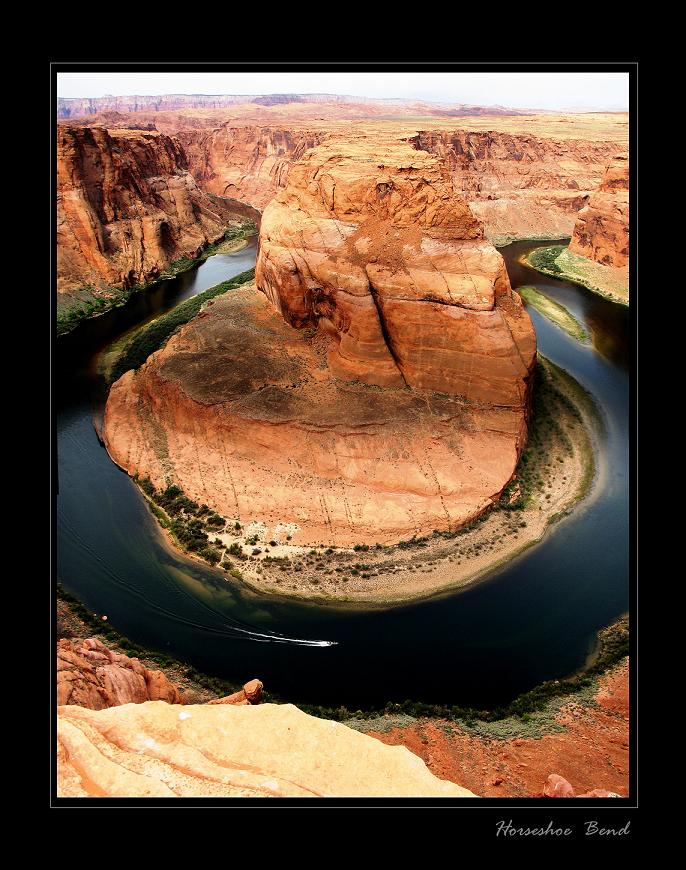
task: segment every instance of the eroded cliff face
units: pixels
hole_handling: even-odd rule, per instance
[[[59,125],[58,130],[57,189],[58,292],[63,295],[87,286],[106,295],[108,288],[125,288],[154,279],[172,262],[183,256],[197,256],[205,244],[221,237],[229,224],[239,218],[230,205],[200,190],[189,172],[183,148],[176,138],[152,131]]]
[[[439,156],[451,170],[456,188],[463,193],[474,213],[484,221],[486,236],[497,244],[520,238],[561,238],[571,234],[577,212],[585,202],[588,195],[599,183],[608,160],[617,150],[617,142],[562,139],[494,131],[419,131],[410,141],[417,147]]]
[[[484,237],[482,225],[457,194],[439,159],[398,142],[363,139],[353,142],[329,142],[310,152],[291,168],[288,185],[268,206],[263,216],[255,282],[288,323],[299,328],[316,325],[333,337],[327,358],[330,369],[339,378],[372,384],[437,391],[499,406],[525,407],[535,348],[534,332],[516,294],[512,293],[503,259]]]
[[[177,136],[183,144],[189,163],[189,168],[195,179],[204,190],[221,196],[232,197],[262,210],[286,180],[289,166],[300,158],[307,149],[314,147],[329,135],[325,131],[292,130],[280,128],[251,126],[236,127],[226,124],[217,129],[180,130]]]
[[[140,127],[148,124],[179,139],[186,153],[190,171],[199,186],[212,194],[231,196],[262,209],[286,182],[289,165],[301,158],[304,151],[334,136],[404,136],[416,146],[440,157],[451,170],[456,189],[462,192],[478,218],[484,221],[486,236],[497,245],[521,238],[561,238],[572,235],[576,215],[599,184],[608,161],[625,148],[618,131],[626,131],[626,118],[611,121],[607,116],[530,116],[519,118],[488,117],[488,129],[473,129],[478,119],[466,116],[460,129],[445,129],[445,122],[436,117],[434,127],[417,132],[405,123],[401,112],[396,119],[376,121],[364,114],[364,107],[333,103],[320,107],[298,102],[266,106],[256,103],[199,109],[172,109],[162,104],[153,109],[104,113],[89,121],[77,122]],[[345,123],[341,109],[357,111]],[[308,116],[301,113],[304,109],[317,109]]]
[[[619,268],[627,266],[629,259],[629,167],[628,158],[624,155],[615,155],[606,168],[599,186],[590,196],[587,203],[578,214],[569,248],[572,253],[586,257],[603,265]]]
[[[455,528],[493,503],[511,477],[523,445],[536,340],[530,320],[510,287],[501,257],[484,238],[482,229],[434,157],[400,142],[363,141],[321,145],[291,167],[288,186],[264,212],[256,284],[218,298],[135,372],[129,372],[112,387],[106,408],[103,438],[116,463],[161,487],[175,480],[188,495],[243,523],[290,524],[294,543],[351,544],[394,541],[409,534]]]

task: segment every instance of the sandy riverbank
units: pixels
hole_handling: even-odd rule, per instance
[[[454,534],[436,533],[430,537],[383,546],[372,542],[357,549],[298,546],[290,541],[298,528],[282,524],[271,528],[257,524],[236,530],[232,521],[210,536],[212,543],[221,542],[222,563],[216,570],[230,582],[236,582],[236,576],[258,592],[319,601],[324,604],[346,606],[389,606],[436,595],[470,585],[499,568],[542,539],[553,523],[563,518],[573,506],[590,494],[595,473],[594,440],[600,424],[593,401],[574,379],[543,358],[538,369],[537,404],[526,449],[514,480],[496,509]],[[168,530],[165,535],[170,546],[175,542]],[[224,565],[235,572],[232,577],[223,569]]]
[[[559,327],[569,335],[578,341],[585,344],[589,344],[589,336],[581,325],[566,308],[535,288],[528,286],[518,287],[517,291],[528,304]]]
[[[629,305],[628,267],[618,268],[603,265],[587,258],[570,252],[567,247],[553,246],[549,248],[539,248],[522,258],[520,262],[544,274],[579,285],[611,301],[625,306]]]

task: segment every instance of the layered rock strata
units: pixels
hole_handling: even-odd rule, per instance
[[[571,234],[576,216],[589,194],[599,183],[608,160],[618,149],[613,141],[590,141],[544,137],[495,131],[441,130],[420,131],[411,141],[415,146],[441,157],[452,173],[454,183],[468,201],[473,212],[484,221],[487,237],[498,244],[520,238],[562,238]]]
[[[159,701],[95,711],[73,706],[58,707],[57,794],[62,797],[133,797],[156,798],[195,797],[476,797],[469,790],[435,777],[418,757],[403,747],[390,747],[335,722],[311,717],[292,705],[233,706],[171,705]]]
[[[307,149],[314,147],[329,135],[323,130],[295,130],[257,126],[235,127],[225,124],[215,129],[180,130],[177,135],[183,145],[193,177],[203,190],[225,197],[232,197],[262,210],[285,182],[290,165],[299,159]]]
[[[502,258],[484,236],[483,227],[456,193],[439,160],[423,152],[416,152],[401,142],[377,143],[364,138],[356,143],[326,142],[292,166],[287,187],[274,198],[263,215],[255,282],[287,322],[296,327],[316,326],[332,338],[328,355],[329,368],[339,378],[383,386],[416,388],[461,396],[471,401],[507,407],[525,407],[535,348],[533,329],[510,285]]]
[[[57,178],[57,284],[60,295],[85,288],[106,293],[109,288],[125,288],[154,279],[172,262],[184,256],[196,257],[207,243],[220,239],[232,221],[240,220],[240,216],[230,204],[199,189],[188,169],[185,152],[176,138],[152,131],[59,125],[58,129]]]
[[[617,154],[608,165],[599,186],[590,196],[587,203],[578,214],[569,248],[572,253],[589,258],[603,265],[618,268],[627,267],[629,259],[629,168],[627,156]]]
[[[158,488],[177,481],[188,495],[243,523],[292,524],[294,542],[347,544],[388,541],[441,528],[454,529],[492,504],[511,477],[524,444],[535,338],[530,319],[511,290],[502,258],[484,238],[482,227],[453,188],[438,159],[398,142],[379,143],[363,139],[356,145],[327,144],[307,153],[291,170],[288,185],[263,214],[256,288],[246,288],[218,298],[136,372],[129,372],[112,387],[105,414],[104,437],[112,458],[131,473],[149,477]]]

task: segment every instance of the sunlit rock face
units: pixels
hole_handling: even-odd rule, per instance
[[[606,266],[617,267],[627,266],[629,259],[629,168],[627,156],[622,155],[614,157],[607,167],[600,185],[591,195],[588,202],[578,215],[569,249],[573,253],[586,257]]]
[[[333,337],[328,360],[331,371],[339,377],[382,386],[402,386],[462,396],[470,400],[505,406],[525,406],[535,349],[534,331],[517,295],[512,293],[502,257],[484,237],[482,224],[475,218],[438,159],[405,143],[364,138],[350,142],[328,142],[309,152],[290,169],[288,184],[264,210],[255,282],[288,323],[297,327],[316,325]]]
[[[155,278],[172,262],[184,256],[195,257],[206,243],[220,238],[231,221],[240,219],[228,203],[201,190],[190,173],[182,146],[176,138],[153,131],[75,126],[60,124],[57,137],[57,266],[58,292],[66,294],[81,287],[100,289],[129,287]]]
[[[60,797],[258,797],[267,798],[290,797],[476,797],[471,791],[432,775],[422,760],[403,747],[391,747],[336,722],[315,718],[290,705],[171,705],[160,701],[120,706],[98,711],[72,706],[58,707],[57,790]]]

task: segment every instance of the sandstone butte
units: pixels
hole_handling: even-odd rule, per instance
[[[58,125],[57,152],[57,288],[60,295],[65,297],[85,287],[105,296],[109,288],[126,288],[155,279],[172,262],[184,256],[195,257],[207,243],[222,238],[229,223],[240,219],[237,207],[200,189],[188,169],[185,153],[176,138],[154,131]]]
[[[157,798],[194,797],[476,797],[471,791],[431,775],[423,761],[404,747],[391,747],[336,722],[311,717],[292,705],[176,705],[156,700],[95,711],[76,706],[58,707],[58,795],[62,797],[134,797]]]
[[[323,542],[340,545],[391,540],[457,526],[480,513],[498,497],[512,475],[526,438],[528,407],[536,347],[532,323],[510,286],[503,260],[483,234],[483,227],[457,192],[440,159],[401,141],[362,137],[353,141],[322,143],[290,168],[288,183],[263,213],[255,285],[218,298],[136,371],[127,372],[111,389],[104,420],[104,440],[112,458],[130,473],[149,477],[157,487],[176,481],[188,495],[241,522],[292,523],[299,527],[294,543]]]
[[[569,248],[570,252],[586,257],[603,265],[620,269],[628,265],[629,257],[629,169],[628,160],[625,155],[616,155],[608,165],[599,186],[590,196],[587,203],[578,214]]]

